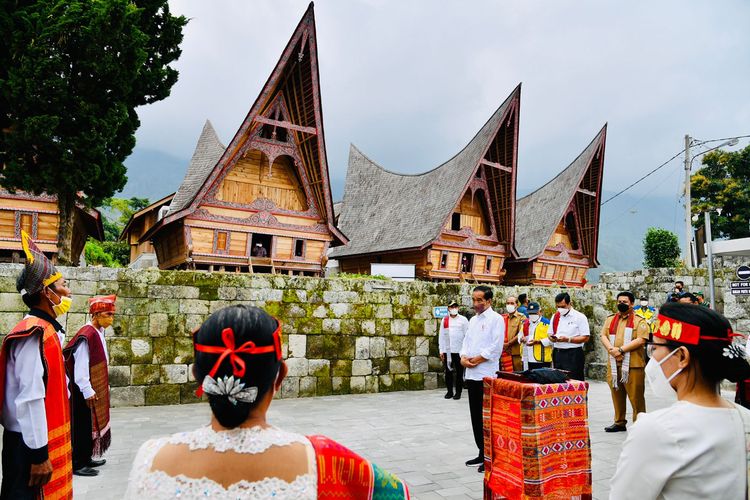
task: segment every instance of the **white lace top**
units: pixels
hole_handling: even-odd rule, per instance
[[[171,499],[176,498],[189,499],[200,498],[223,499],[317,499],[317,472],[314,456],[314,451],[308,439],[301,435],[283,431],[274,427],[264,429],[259,427],[236,429],[218,432],[207,426],[191,432],[178,433],[168,437],[149,440],[141,446],[136,456],[130,475],[126,495],[126,499]],[[193,478],[182,475],[171,476],[162,471],[151,471],[154,458],[164,445],[171,444],[185,444],[192,450],[200,450],[210,448],[217,452],[231,451],[246,454],[257,454],[262,453],[272,446],[285,446],[293,443],[302,443],[307,447],[309,463],[308,474],[299,475],[292,483],[274,477],[252,482],[242,480],[226,488],[222,485],[208,478]]]

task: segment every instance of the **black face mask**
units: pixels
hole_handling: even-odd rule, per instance
[[[618,303],[617,306],[617,308],[620,313],[624,313],[626,312],[630,309],[629,305],[628,305],[624,303]]]

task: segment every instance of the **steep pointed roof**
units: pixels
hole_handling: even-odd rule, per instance
[[[539,189],[517,201],[516,212],[515,248],[518,260],[531,260],[542,254],[546,246],[571,203],[575,202],[582,222],[581,230],[590,233],[582,238],[583,252],[596,264],[599,212],[606,133],[606,123],[594,139],[570,165]]]
[[[184,179],[174,196],[170,205],[170,213],[178,212],[190,204],[199,190],[213,170],[214,166],[225,151],[225,147],[220,141],[217,134],[210,121],[207,119],[198,140]]]
[[[347,246],[334,249],[331,254],[331,258],[424,247],[438,237],[448,218],[458,203],[480,162],[512,107],[520,98],[520,84],[494,113],[469,143],[455,156],[433,170],[418,175],[400,174],[387,170],[370,159],[352,144],[350,149],[349,164],[345,186],[345,192],[338,223],[339,228],[351,239]]]

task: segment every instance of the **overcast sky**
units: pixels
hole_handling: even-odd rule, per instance
[[[342,197],[350,142],[388,169],[410,173],[431,169],[458,153],[518,83],[522,81],[518,183],[522,193],[538,187],[570,163],[608,121],[604,190],[617,191],[682,149],[685,133],[704,139],[750,134],[750,1],[701,1],[505,0],[501,1],[371,0],[321,0],[315,4],[323,110],[329,166],[335,200]],[[272,70],[308,2],[289,0],[170,0],[172,11],[190,18],[177,67],[181,75],[169,99],[138,110],[143,124],[138,132],[137,150],[156,150],[189,160],[204,121],[210,118],[225,144],[232,138]],[[643,195],[676,196],[682,167],[677,160],[640,189]]]

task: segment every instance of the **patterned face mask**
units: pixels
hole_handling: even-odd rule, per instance
[[[65,296],[61,296],[55,293],[55,292],[48,288],[49,291],[59,299],[59,303],[55,304],[53,302],[52,307],[53,311],[57,318],[67,313],[71,309],[72,305],[72,298]]]

